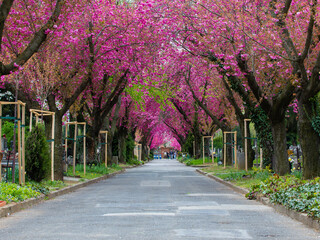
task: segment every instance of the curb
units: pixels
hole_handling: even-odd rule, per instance
[[[12,214],[25,209],[33,206],[40,203],[45,200],[52,199],[58,196],[60,196],[74,191],[78,189],[98,182],[112,177],[118,174],[125,172],[124,168],[123,170],[106,175],[93,179],[70,186],[66,187],[62,189],[51,192],[47,195],[43,195],[39,196],[41,197],[28,199],[22,202],[8,204],[0,208],[0,218],[9,216]]]
[[[319,221],[316,220],[311,217],[310,217],[305,213],[297,212],[293,210],[289,209],[282,205],[271,203],[268,198],[262,196],[258,196],[256,200],[256,201],[260,202],[265,205],[272,207],[275,211],[281,214],[289,217],[295,220],[300,222],[305,225],[316,230],[320,231],[320,225]],[[235,191],[243,195],[244,195],[250,192],[246,189],[236,186],[233,184],[229,182],[225,181],[220,178],[207,173],[199,169],[196,169],[197,172],[227,186],[231,188]]]

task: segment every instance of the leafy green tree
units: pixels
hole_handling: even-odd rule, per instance
[[[38,182],[49,177],[50,171],[50,156],[49,145],[47,141],[46,141],[44,125],[39,124],[34,127],[29,135],[26,140],[26,174],[29,179]]]

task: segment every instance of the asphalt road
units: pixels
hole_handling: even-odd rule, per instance
[[[320,233],[306,227],[300,223],[277,213],[271,208],[254,201],[247,200],[242,196],[223,185],[197,173],[194,168],[187,167],[173,160],[162,159],[152,161],[144,166],[128,170],[127,172],[90,186],[80,189],[75,192],[45,202],[26,210],[17,213],[7,218],[0,219],[0,240],[34,240],[73,239],[77,240],[88,239],[103,239],[150,240],[229,239],[320,239]]]

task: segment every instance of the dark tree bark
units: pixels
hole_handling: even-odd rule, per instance
[[[96,156],[95,152],[97,147],[99,135],[105,123],[107,117],[113,108],[117,103],[126,86],[127,82],[127,75],[128,71],[125,71],[118,81],[112,92],[109,94],[105,100],[104,96],[100,96],[97,102],[98,107],[95,106],[91,111],[89,107],[87,107],[87,111],[93,121],[88,132],[89,157],[89,161],[95,161]],[[120,105],[116,108],[117,114],[116,112],[117,117],[120,109]],[[94,97],[94,90],[92,85],[91,87],[91,93]],[[106,75],[104,81],[108,81],[108,80]],[[108,142],[110,143],[111,139],[108,138]],[[110,138],[114,138],[111,133]],[[107,158],[110,159],[112,158]]]
[[[126,139],[128,135],[128,129],[124,126],[120,126],[118,129],[118,148],[119,154],[118,152],[119,162],[121,163],[125,163],[126,161]]]
[[[312,109],[313,103],[309,100],[302,101],[301,98],[299,102],[298,101],[299,107],[298,130],[301,148],[302,150],[302,158],[303,174],[304,178],[309,179],[319,176],[320,170],[320,138],[318,133],[313,128],[309,117],[314,115],[314,109]]]

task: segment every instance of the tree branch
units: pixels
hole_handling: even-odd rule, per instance
[[[2,40],[3,32],[5,24],[5,22],[12,6],[14,1],[15,0],[3,0],[3,1],[0,7],[0,52],[2,49]]]
[[[52,29],[54,25],[58,20],[61,11],[63,0],[57,0],[56,3],[54,11],[52,15],[49,19],[34,36],[33,38],[23,52],[16,57],[12,62],[6,65],[4,65],[1,61],[0,64],[0,76],[3,75],[7,75],[14,71],[18,70],[18,66],[21,66],[25,64],[31,57],[34,53],[38,51],[43,42],[45,41],[47,37],[47,33],[45,32],[49,29]],[[2,19],[4,22],[5,20]]]

